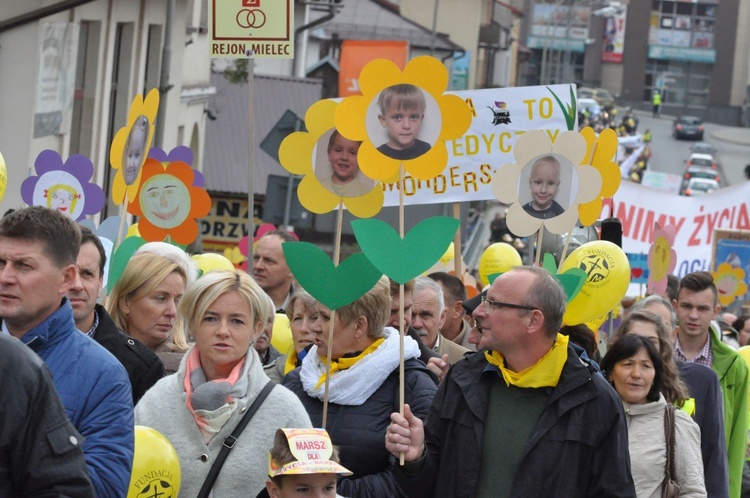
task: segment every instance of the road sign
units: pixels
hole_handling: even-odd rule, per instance
[[[291,59],[294,55],[293,17],[294,0],[209,0],[210,22],[210,56],[220,58],[268,58]]]

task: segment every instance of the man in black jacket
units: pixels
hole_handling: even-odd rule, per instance
[[[106,261],[106,254],[100,239],[88,228],[81,226],[82,242],[77,261],[78,275],[72,288],[67,295],[72,305],[76,327],[91,337],[116,357],[125,368],[131,383],[134,406],[145,392],[165,375],[163,364],[155,354],[144,345],[119,330],[103,306],[96,303],[102,290],[104,269]]]
[[[483,338],[481,344],[488,348],[454,365],[438,389],[425,426],[405,406],[405,416],[394,413],[386,435],[386,447],[394,455],[404,454],[407,465],[396,469],[396,479],[402,490],[411,498],[430,497],[462,498],[548,496],[583,497],[636,497],[630,467],[626,423],[620,398],[603,377],[579,358],[565,336],[558,334],[565,308],[566,296],[559,283],[544,269],[524,266],[513,269],[497,278],[473,314]]]
[[[67,417],[48,370],[43,361],[20,341],[0,332],[0,420],[0,496],[61,496],[94,497],[94,492],[81,445],[83,439]]]

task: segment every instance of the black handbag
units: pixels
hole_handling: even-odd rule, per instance
[[[275,382],[269,381],[258,395],[232,433],[223,442],[222,447],[207,476],[196,498],[207,498],[229,453],[235,445],[238,438],[259,408],[275,386]]]
[[[675,429],[674,412],[676,409],[674,405],[668,403],[665,410],[664,422],[665,430],[665,437],[667,445],[665,472],[665,478],[662,487],[662,498],[678,498],[680,495],[680,486],[671,478],[675,475],[674,464],[675,438]]]

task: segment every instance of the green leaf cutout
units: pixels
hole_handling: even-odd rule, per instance
[[[124,239],[114,252],[109,263],[109,269],[107,285],[107,290],[110,294],[114,286],[121,276],[127,264],[135,252],[147,242],[140,236],[132,236]]]
[[[542,266],[553,276],[559,281],[567,297],[567,302],[570,302],[579,292],[585,283],[587,276],[584,270],[577,268],[572,268],[558,275],[557,267],[554,256],[548,253],[544,255]]]
[[[326,253],[312,244],[304,242],[284,242],[282,247],[286,261],[295,278],[304,289],[317,300],[332,310],[338,309],[356,300],[372,289],[382,274],[362,253],[353,254],[336,267]]]
[[[352,221],[353,230],[358,243],[367,257],[378,270],[400,284],[404,284],[427,270],[443,256],[453,238],[460,223],[457,219],[449,217],[431,217],[422,221],[412,228],[403,238],[386,222],[375,219],[363,219]]]

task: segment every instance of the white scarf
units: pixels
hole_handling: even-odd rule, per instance
[[[362,405],[382,384],[389,375],[398,367],[400,354],[399,333],[395,328],[385,327],[386,336],[384,341],[377,349],[360,360],[351,367],[334,373],[330,378],[329,395],[329,402],[341,405],[356,406]],[[300,379],[304,389],[309,396],[323,400],[325,391],[325,383],[314,389],[321,376],[326,370],[326,365],[321,361],[315,344],[305,357],[300,370]],[[404,336],[404,360],[420,357],[420,351],[416,341],[408,336]]]

